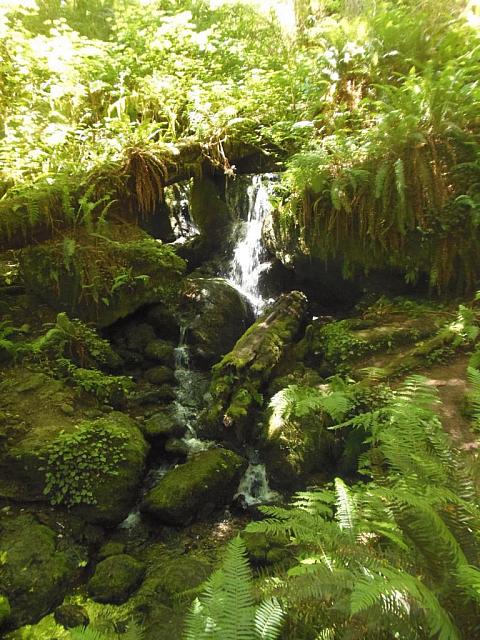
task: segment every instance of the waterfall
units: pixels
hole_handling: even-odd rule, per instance
[[[174,402],[175,412],[181,423],[186,426],[187,432],[183,439],[189,451],[193,453],[209,448],[210,442],[198,439],[195,430],[195,421],[202,406],[204,397],[208,386],[208,378],[205,373],[192,369],[190,365],[189,352],[187,342],[188,326],[182,326],[180,330],[180,340],[175,352],[175,376],[178,383],[176,397]]]
[[[199,230],[194,223],[190,215],[190,210],[189,201],[191,186],[189,182],[185,183],[180,183],[166,188],[166,198],[170,212],[170,221],[175,238],[175,243],[182,243],[199,234]]]
[[[250,506],[268,503],[276,500],[280,497],[278,493],[270,489],[267,478],[265,466],[260,463],[252,463],[251,461],[243,477],[240,482],[237,492],[236,497],[242,496],[245,504]]]
[[[248,198],[248,208],[247,219],[239,222],[235,233],[237,240],[234,250],[233,258],[228,280],[236,288],[250,301],[256,315],[260,313],[268,301],[263,298],[259,289],[260,276],[269,268],[270,262],[262,238],[262,233],[264,222],[271,210],[269,198],[275,178],[274,174],[254,175],[247,190]]]

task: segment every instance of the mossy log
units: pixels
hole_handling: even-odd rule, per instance
[[[252,414],[262,406],[263,401],[262,392],[269,380],[272,371],[297,335],[305,316],[307,301],[303,293],[297,291],[293,291],[280,297],[268,312],[260,317],[237,342],[232,351],[223,358],[213,369],[213,377],[210,390],[212,401],[199,420],[202,430],[211,437],[231,439],[232,435],[240,442],[250,438],[253,434],[248,434],[248,426],[252,421]]]

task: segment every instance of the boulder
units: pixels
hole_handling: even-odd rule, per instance
[[[11,613],[11,609],[9,601],[6,596],[0,595],[0,629],[2,629],[6,624]]]
[[[146,318],[147,322],[154,327],[158,335],[163,339],[172,340],[175,344],[178,343],[180,329],[177,320],[169,308],[163,304],[159,304],[149,308]]]
[[[254,320],[253,314],[249,303],[238,291],[225,280],[220,278],[190,277],[184,281],[180,301],[180,313],[184,322],[188,327],[188,343],[192,350],[194,358],[202,365],[209,366],[219,361],[221,357],[230,351],[240,337],[247,329]]]
[[[171,383],[175,383],[175,375],[173,369],[163,365],[158,365],[147,370],[144,374],[145,379],[151,384],[158,385],[166,384]]]
[[[123,604],[129,597],[139,586],[145,574],[145,569],[143,565],[132,557],[126,554],[121,554],[108,557],[97,565],[95,572],[88,582],[88,594],[97,602],[107,604]]]
[[[73,415],[65,415],[61,408],[66,404],[72,405],[72,391],[56,380],[43,373],[24,370],[10,370],[10,377],[0,385],[1,404],[12,412],[20,412],[14,422],[3,427],[4,436],[0,450],[0,496],[21,502],[42,502],[49,499],[57,503],[73,507],[73,512],[90,522],[115,524],[124,518],[136,496],[148,450],[148,446],[135,422],[125,414],[114,412],[95,420],[82,420]]]
[[[175,365],[175,345],[167,341],[159,339],[155,339],[148,342],[145,347],[144,352],[146,357],[156,363],[162,364],[173,369]]]
[[[86,559],[85,549],[71,543],[48,527],[38,523],[32,515],[26,514],[13,517],[4,517],[0,524],[0,548],[5,554],[5,561],[0,564],[0,592],[8,597],[11,608],[11,612],[7,622],[8,628],[16,628],[28,624],[34,624],[56,607],[61,604],[69,588],[77,577],[79,568]]]
[[[159,440],[165,440],[171,438],[180,438],[184,436],[186,432],[186,427],[180,423],[178,417],[168,410],[164,410],[156,413],[146,420],[143,426],[142,430],[145,437],[148,441],[155,442]]]
[[[26,288],[57,311],[65,311],[72,316],[104,328],[133,313],[141,307],[174,299],[178,291],[178,286],[186,267],[185,261],[177,255],[171,246],[164,245],[150,238],[135,225],[126,224],[116,225],[111,224],[102,235],[92,235],[82,228],[71,234],[23,249],[20,257],[21,269]]]
[[[148,492],[142,505],[142,510],[150,514],[163,523],[172,526],[183,526],[200,517],[205,516],[212,512],[215,508],[228,503],[232,499],[241,477],[247,466],[247,461],[230,450],[219,448],[215,448],[198,453],[185,463],[167,472],[155,487]]]
[[[81,606],[73,604],[64,604],[57,608],[54,613],[55,622],[67,629],[79,627],[87,627],[90,621],[87,611]]]
[[[254,422],[254,414],[262,408],[263,400],[262,392],[268,384],[274,368],[294,341],[300,329],[306,313],[307,300],[303,294],[295,290],[280,297],[271,308],[260,317],[236,343],[234,347],[214,368],[210,389],[211,399],[210,405],[202,413],[199,419],[199,425],[204,435],[221,440],[234,440],[241,443],[258,435],[251,433],[251,426]]]

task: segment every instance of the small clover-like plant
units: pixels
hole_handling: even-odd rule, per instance
[[[84,422],[72,433],[61,432],[55,441],[51,444],[46,453],[45,480],[44,492],[52,505],[62,505],[70,507],[80,504],[97,504],[95,490],[97,486],[112,477],[118,475],[118,466],[125,458],[127,439],[126,435],[111,432],[104,425],[93,422]]]

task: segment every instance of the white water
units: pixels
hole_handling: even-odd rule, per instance
[[[170,187],[170,192],[167,192],[167,202],[171,211],[170,222],[176,239],[174,243],[181,244],[200,233],[190,216],[189,207],[190,183],[186,184],[179,184],[174,187]]]
[[[178,384],[176,398],[174,403],[175,413],[181,423],[185,425],[187,429],[187,433],[182,439],[186,445],[190,453],[195,453],[209,448],[212,444],[208,441],[198,439],[196,433],[194,425],[197,416],[203,401],[203,397],[207,389],[207,378],[204,373],[191,369],[190,364],[188,346],[186,342],[188,328],[182,325],[181,330],[179,343],[175,351],[175,374]]]
[[[274,176],[269,174],[253,176],[251,184],[248,188],[248,213],[246,221],[240,221],[236,231],[238,239],[234,251],[231,269],[228,278],[229,282],[249,300],[256,315],[260,314],[268,301],[263,298],[259,289],[260,276],[271,266],[262,238],[262,231],[265,220],[271,211],[269,196],[271,194]]]
[[[267,478],[265,466],[259,463],[250,463],[239,485],[236,496],[243,496],[246,504],[250,506],[268,503],[276,500],[280,497],[278,493],[270,489]]]

